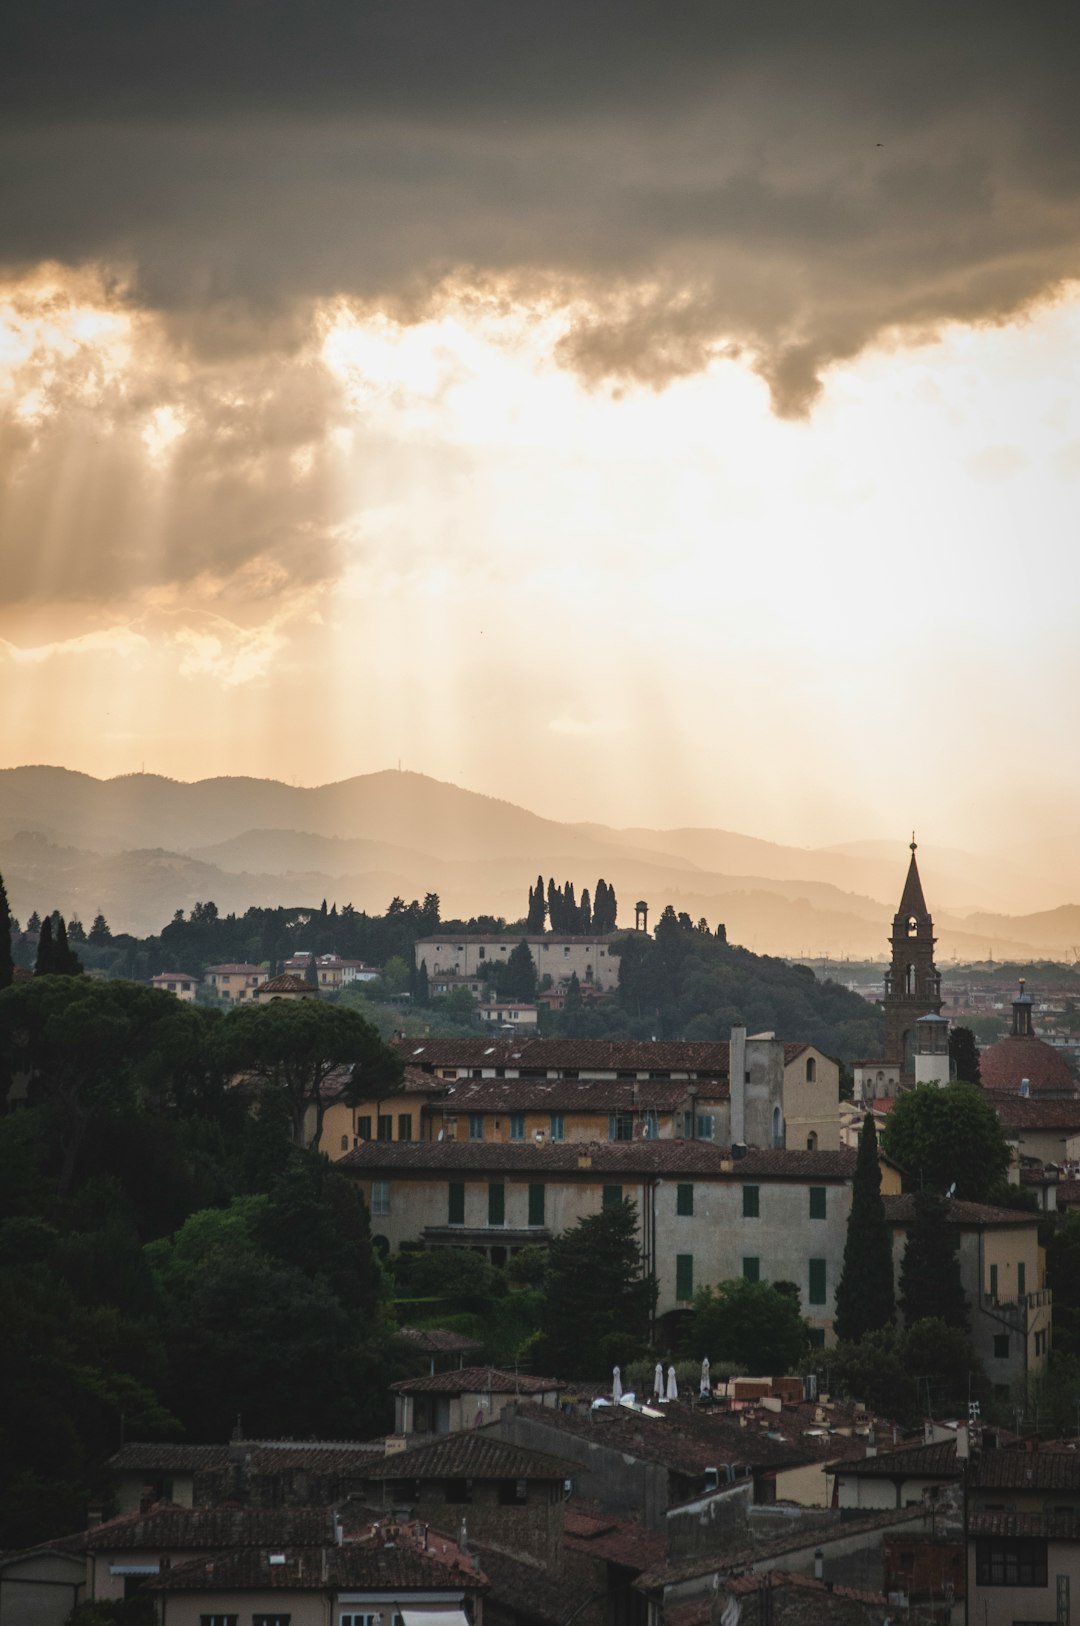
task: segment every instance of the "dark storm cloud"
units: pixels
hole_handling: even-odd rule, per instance
[[[563,359],[588,376],[662,381],[734,345],[752,357],[785,412],[807,407],[822,369],[893,327],[923,333],[944,319],[998,320],[1080,271],[1080,118],[1075,83],[1080,13],[1071,5],[810,3],[524,4],[522,0],[390,0],[354,5],[257,0],[116,5],[33,3],[10,15],[0,45],[0,252],[12,266],[43,258],[123,260],[136,266],[138,296],[203,346],[259,343],[271,317],[278,337],[310,298],[342,292],[416,309],[440,279],[505,277],[572,296],[582,314],[562,346]]]

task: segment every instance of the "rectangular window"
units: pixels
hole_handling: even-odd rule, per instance
[[[714,1140],[715,1130],[714,1116],[710,1114],[697,1115],[696,1124],[696,1139],[710,1141]]]
[[[357,1124],[357,1133],[359,1138],[364,1141],[369,1141],[371,1138],[372,1120],[370,1116],[365,1116],[358,1117]]]
[[[523,1141],[525,1137],[525,1121],[524,1114],[520,1113],[513,1113],[510,1117],[510,1138],[514,1141]]]
[[[744,1185],[742,1189],[743,1203],[742,1207],[743,1217],[759,1217],[759,1187],[755,1185]]]
[[[825,1219],[827,1215],[827,1187],[810,1187],[809,1192],[809,1219]]]
[[[676,1200],[676,1213],[680,1216],[694,1216],[694,1187],[692,1183],[681,1183],[677,1185]]]
[[[602,1189],[602,1210],[620,1206],[623,1198],[623,1189],[621,1184],[605,1184]]]
[[[742,1260],[742,1271],[743,1279],[750,1282],[758,1282],[760,1278],[760,1256],[744,1256]]]
[[[448,1225],[464,1225],[465,1219],[465,1186],[463,1182],[450,1182],[448,1189]]]
[[[541,1182],[529,1183],[528,1192],[528,1223],[530,1227],[542,1227],[545,1223],[545,1185]]]
[[[564,1122],[564,1115],[560,1112],[552,1112],[550,1116],[550,1138],[552,1142],[561,1142],[565,1139]]]
[[[482,1141],[484,1137],[484,1116],[480,1113],[469,1113],[469,1136],[470,1140],[475,1140]]]
[[[609,1117],[609,1140],[630,1141],[633,1135],[633,1125],[631,1113],[611,1113]]]
[[[252,1626],[290,1626],[291,1615],[287,1614],[252,1614]]]
[[[390,1142],[393,1138],[393,1120],[392,1115],[378,1115],[378,1140],[381,1142]]]
[[[822,1328],[808,1328],[808,1340],[810,1348],[824,1348],[825,1342],[825,1330]]]
[[[200,1626],[237,1626],[239,1617],[235,1614],[206,1614],[200,1616]]]
[[[505,1185],[501,1183],[488,1183],[488,1225],[493,1226],[502,1226],[505,1222]]]
[[[692,1299],[694,1294],[693,1277],[693,1256],[689,1254],[676,1254],[676,1299],[682,1301]]]
[[[1007,1332],[1000,1334],[994,1334],[993,1349],[995,1359],[1008,1359],[1010,1352],[1010,1336]]]
[[[371,1211],[373,1216],[385,1216],[390,1214],[390,1184],[386,1181],[372,1181],[372,1194]]]
[[[1026,1292],[1026,1264],[1022,1261],[1017,1263],[1017,1295],[1018,1299],[1024,1299]]]
[[[989,1293],[992,1300],[996,1303],[998,1296],[998,1266],[992,1263],[989,1268]]]
[[[808,1270],[808,1303],[814,1305],[820,1305],[826,1303],[827,1294],[826,1287],[826,1259],[810,1259]]]
[[[398,1141],[411,1141],[412,1137],[412,1115],[408,1113],[403,1113],[398,1115]]]
[[[1019,1538],[984,1537],[976,1540],[976,1579],[979,1586],[1047,1587],[1047,1540],[1039,1538]]]

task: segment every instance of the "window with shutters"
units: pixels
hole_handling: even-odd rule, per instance
[[[827,1298],[826,1283],[826,1259],[810,1259],[808,1271],[808,1302],[813,1305],[825,1304]]]
[[[633,1122],[631,1114],[625,1113],[611,1113],[609,1117],[609,1140],[628,1141],[633,1139]]]
[[[550,1139],[554,1142],[561,1142],[565,1139],[564,1122],[564,1115],[560,1112],[552,1112],[550,1116]]]
[[[448,1225],[465,1225],[465,1186],[463,1182],[450,1182],[448,1190]]]
[[[809,1219],[825,1219],[827,1215],[827,1187],[810,1187],[809,1192]]]
[[[744,1185],[742,1189],[743,1200],[742,1211],[744,1217],[759,1217],[759,1187],[755,1185]]]
[[[480,1113],[469,1113],[469,1139],[482,1141],[484,1137],[484,1116]]]
[[[390,1214],[390,1183],[386,1181],[373,1181],[372,1188],[371,1213],[375,1216],[385,1216]]]
[[[760,1278],[760,1256],[744,1256],[742,1260],[742,1271],[743,1279],[750,1282],[758,1282]]]
[[[602,1189],[602,1209],[607,1209],[619,1206],[623,1199],[623,1189],[621,1185],[605,1184]]]
[[[676,1254],[676,1298],[681,1301],[691,1300],[694,1294],[693,1275],[693,1256],[689,1254]]]
[[[368,1142],[371,1138],[372,1120],[370,1116],[364,1115],[357,1118],[357,1133],[360,1139]]]
[[[1017,1295],[1018,1299],[1022,1299],[1026,1293],[1026,1267],[1024,1262],[1020,1261],[1017,1265]]]
[[[505,1185],[501,1183],[488,1183],[488,1225],[493,1226],[502,1226],[505,1222]]]
[[[393,1140],[393,1120],[392,1115],[378,1115],[377,1139],[381,1142],[388,1142]]]
[[[529,1183],[528,1192],[528,1223],[530,1227],[542,1227],[545,1223],[545,1185],[541,1182]]]
[[[976,1540],[976,1579],[979,1586],[1042,1587],[1048,1586],[1048,1542],[1036,1537],[983,1537]]]
[[[408,1113],[403,1113],[398,1115],[398,1141],[411,1141],[412,1137],[412,1115]]]
[[[525,1118],[523,1113],[512,1113],[510,1116],[510,1138],[514,1141],[523,1141],[525,1137]]]
[[[681,1183],[677,1185],[676,1202],[676,1213],[680,1216],[694,1216],[694,1187],[692,1183]]]

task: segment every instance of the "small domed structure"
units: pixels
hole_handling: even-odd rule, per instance
[[[1077,1084],[1065,1059],[1051,1046],[1035,1036],[1032,1021],[1032,997],[1025,992],[1024,979],[1020,979],[1020,992],[1013,1002],[1013,1019],[1012,1032],[980,1052],[980,1070],[982,1086],[985,1090],[1019,1094],[1025,1080],[1029,1087],[1023,1093],[1042,1098],[1074,1098],[1077,1094]]]

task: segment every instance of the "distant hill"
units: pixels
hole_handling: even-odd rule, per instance
[[[100,908],[116,930],[156,933],[177,910],[211,898],[223,912],[261,905],[299,905],[327,899],[380,913],[396,893],[408,898],[438,891],[446,917],[491,913],[519,919],[537,873],[592,888],[600,875],[615,886],[625,924],[638,897],[648,900],[654,920],[664,904],[727,926],[730,939],[768,954],[881,956],[906,867],[907,851],[871,843],[826,849],[792,848],[727,831],[692,828],[663,831],[558,823],[511,804],[413,773],[386,771],[309,789],[253,778],[217,778],[188,784],[148,774],[103,781],[53,766],[0,770],[0,865],[16,915],[57,907],[88,921]],[[1080,911],[1061,908],[1014,917],[999,911],[1020,881],[963,853],[919,853],[923,877],[938,929],[940,957],[1061,955],[1080,942]]]

